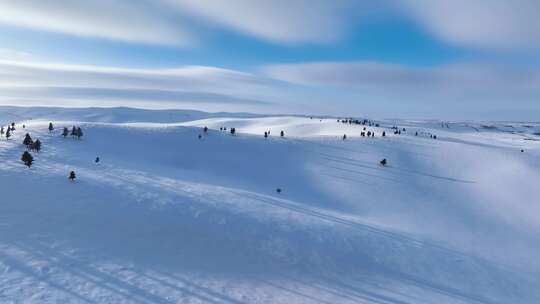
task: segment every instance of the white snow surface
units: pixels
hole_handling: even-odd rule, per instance
[[[387,304],[445,303],[540,303],[540,124],[520,122],[450,122],[398,120],[376,120],[380,127],[364,126],[376,134],[375,138],[360,137],[363,125],[343,124],[331,118],[281,116],[275,117],[224,113],[212,114],[190,111],[160,112],[129,109],[65,109],[0,107],[0,125],[15,121],[17,129],[10,140],[0,138],[0,303],[364,303]],[[28,170],[20,160],[26,132],[43,142],[42,151],[34,154],[35,164]],[[85,134],[80,140],[60,136],[62,127],[81,126]],[[400,135],[394,135],[391,125],[407,129]],[[78,174],[75,183],[66,178],[72,169]],[[46,129],[50,120],[56,125],[52,134]],[[387,167],[378,164],[383,157],[389,161]],[[236,127],[236,136],[229,133],[230,127]],[[271,131],[268,139],[263,138],[264,131]],[[205,125],[211,129],[206,134],[201,130]]]

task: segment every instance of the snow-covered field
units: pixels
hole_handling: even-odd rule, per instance
[[[0,108],[0,125],[15,121],[17,129],[10,140],[0,138],[0,303],[366,303],[387,304],[444,303],[540,303],[540,123],[497,122],[493,123],[381,120],[380,127],[365,127],[376,132],[375,138],[360,137],[363,126],[338,123],[335,118],[265,117],[246,114],[212,114],[190,111],[163,112],[128,109],[88,109]],[[21,142],[26,132],[44,143],[30,170],[19,160],[25,148]],[[85,135],[80,140],[60,136],[63,126],[81,125]],[[396,125],[407,130],[395,136],[390,127]],[[66,178],[72,169],[78,174],[75,183]],[[51,120],[57,129],[50,134],[46,128]],[[383,157],[389,161],[387,167],[378,164]],[[229,128],[236,127],[237,135],[230,135]],[[264,131],[271,131],[268,139],[263,138]],[[205,125],[211,129],[205,135],[202,130]]]

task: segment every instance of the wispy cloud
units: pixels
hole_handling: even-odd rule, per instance
[[[467,101],[470,106],[489,106],[502,102],[515,105],[520,102],[527,102],[536,101],[540,93],[540,72],[533,69],[513,68],[498,66],[489,66],[475,63],[446,65],[434,67],[418,67],[371,62],[317,62],[313,63],[271,65],[263,68],[263,72],[270,77],[286,82],[313,87],[334,87],[372,97],[382,98],[386,97],[395,104],[412,101],[426,105]]]
[[[409,16],[423,25],[425,29],[440,38],[454,44],[478,48],[514,49],[527,48],[540,48],[540,19],[538,15],[540,8],[540,2],[536,0],[518,0],[506,1],[476,0],[472,1],[468,0],[437,1],[429,0],[399,0],[400,4],[404,14]]]
[[[100,0],[84,1],[52,0],[18,0],[16,1],[0,1],[0,23],[46,31],[57,32],[79,36],[94,37],[131,42],[185,46],[193,43],[194,39],[191,33],[186,30],[186,25],[169,13],[163,6],[151,1],[127,1],[123,0],[117,1]]]
[[[13,104],[12,100],[23,101],[40,101],[44,103],[53,100],[61,100],[63,105],[68,104],[70,100],[79,104],[84,101],[89,102],[99,100],[101,104],[106,103],[113,105],[130,105],[130,102],[136,103],[147,102],[148,107],[159,107],[160,103],[171,106],[176,103],[177,107],[183,103],[211,103],[227,105],[233,104],[256,105],[266,104],[264,100],[256,98],[255,92],[264,92],[269,90],[268,84],[254,75],[242,72],[214,67],[196,66],[185,66],[172,69],[135,69],[79,65],[32,63],[23,63],[15,61],[0,61],[0,102]]]
[[[205,19],[208,23],[221,25],[240,32],[266,40],[283,43],[322,42],[332,42],[340,39],[352,21],[354,16],[360,13],[361,6],[348,1],[302,0],[291,1],[283,0],[264,1],[258,0],[238,0],[234,1],[224,0],[168,0],[180,10],[185,11]]]
[[[533,0],[499,1],[481,0],[469,1],[465,0],[443,1],[421,0],[384,0],[375,2],[364,0],[340,0],[336,1],[316,0],[142,0],[135,1],[127,0],[110,1],[106,0],[80,1],[57,0],[19,0],[15,1],[0,1],[0,23],[66,34],[132,42],[181,46],[195,45],[202,29],[214,28],[235,31],[259,39],[284,44],[315,43],[331,43],[341,39],[357,25],[359,19],[369,18],[374,14],[394,16],[411,20],[421,25],[424,30],[445,41],[462,46],[477,48],[518,49],[540,47],[540,20],[536,14],[540,9],[540,2]]]

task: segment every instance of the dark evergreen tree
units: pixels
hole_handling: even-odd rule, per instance
[[[205,134],[206,133],[208,132],[208,128],[206,125],[203,130]]]
[[[95,162],[96,164],[100,162],[100,157],[96,157],[95,160]]]
[[[342,138],[344,141],[347,137],[346,134],[344,134]]]
[[[33,143],[33,141],[29,134],[30,133],[26,133],[25,137],[23,141],[23,144],[28,148],[30,148]]]
[[[41,148],[41,141],[39,139],[35,139],[37,140],[33,143],[32,148],[34,150],[37,152],[40,152]]]
[[[382,132],[382,137],[385,137],[386,135],[385,131]]]
[[[48,132],[52,132],[54,129],[54,127],[51,121],[49,124],[48,130],[50,131]]]
[[[21,159],[28,168],[30,168],[34,160],[32,155],[27,151],[25,151],[22,156]]]

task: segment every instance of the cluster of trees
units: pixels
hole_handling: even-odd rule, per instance
[[[26,133],[25,137],[23,141],[23,144],[26,146],[27,150],[38,152],[41,150],[41,142],[38,138],[34,141],[31,137],[29,133]]]
[[[5,136],[8,141],[11,136],[13,131],[15,131],[15,124],[13,121],[11,124],[7,125],[6,130],[3,125],[2,127],[1,125],[0,130],[0,135],[2,136],[6,135]]]
[[[347,124],[366,125],[371,126],[379,127],[379,124],[367,119],[359,120],[360,119],[347,118],[345,119],[337,119],[337,122],[340,122],[346,124]]]
[[[79,127],[73,126],[71,132],[69,131],[67,127],[64,127],[62,134],[63,137],[68,137],[66,136],[70,135],[75,138],[76,136],[79,140],[83,135],[83,132],[81,128]]]
[[[265,132],[264,133],[264,137],[267,138],[270,134],[270,130]],[[285,134],[283,130],[281,130],[280,133],[280,137],[284,137],[284,133]]]

